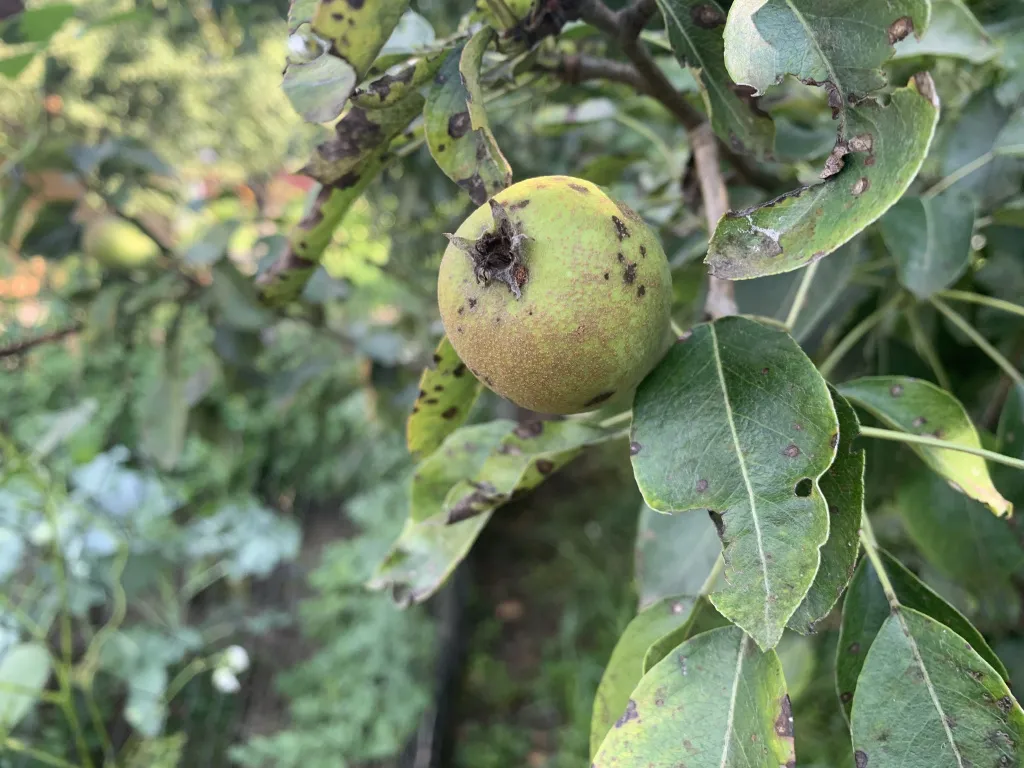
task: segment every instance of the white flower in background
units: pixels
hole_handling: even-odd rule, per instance
[[[29,539],[33,545],[41,547],[50,543],[53,539],[53,529],[48,521],[41,521],[34,527],[29,534]]]
[[[234,673],[228,667],[219,667],[214,670],[212,677],[212,682],[215,688],[221,692],[227,694],[237,693],[240,689],[240,684]]]
[[[238,645],[232,645],[225,650],[223,660],[224,665],[234,674],[239,674],[244,672],[249,668],[250,662],[249,656],[244,648]]]

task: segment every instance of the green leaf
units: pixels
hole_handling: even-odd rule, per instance
[[[210,290],[210,294],[214,303],[217,307],[224,322],[234,329],[260,331],[274,321],[273,314],[261,305],[252,282],[241,274],[232,262],[221,260],[212,267],[213,280]]]
[[[472,478],[481,470],[487,458],[500,442],[516,425],[505,419],[478,425],[473,425],[456,430],[443,441],[439,447],[418,465],[412,480],[410,518],[414,522],[424,521],[443,512],[445,499],[453,486],[461,480]]]
[[[689,768],[770,768],[795,764],[791,708],[779,659],[774,651],[760,652],[750,638],[735,626],[701,633],[679,646],[642,678],[594,759],[594,765],[603,768],[676,768],[683,763]]]
[[[1020,758],[1019,745],[1024,744],[1024,713],[997,672],[952,630],[923,614],[906,607],[887,618],[872,645],[858,682],[851,720],[852,735],[857,763],[874,768],[960,768],[964,766],[1015,765]]]
[[[695,595],[699,593],[721,553],[722,547],[714,526],[704,510],[669,515],[654,510],[645,503],[641,508],[635,551],[635,577],[641,610],[665,598],[681,594]]]
[[[407,442],[410,452],[415,455],[426,455],[435,450],[445,437],[460,426],[466,419],[481,390],[481,384],[468,370],[459,358],[447,337],[442,337],[433,356],[433,364],[424,369],[420,379],[419,394],[407,422]]]
[[[204,235],[202,240],[191,245],[183,257],[184,262],[193,266],[209,266],[220,260],[226,253],[232,237],[239,226],[239,221],[230,221],[216,222]]]
[[[762,648],[772,648],[778,641],[787,622],[808,591],[819,565],[819,548],[828,538],[828,511],[817,481],[832,463],[838,438],[838,422],[826,384],[799,346],[784,332],[743,317],[732,317],[696,326],[687,341],[676,344],[639,387],[634,403],[631,457],[637,482],[648,504],[662,511],[710,510],[725,547],[725,586],[711,598],[720,612],[751,634]]]
[[[185,446],[189,409],[186,397],[187,373],[182,369],[187,342],[185,333],[172,331],[168,335],[167,344],[159,349],[160,362],[156,380],[145,391],[139,402],[137,415],[141,449],[163,470],[168,471],[177,466]]]
[[[0,58],[0,75],[10,79],[15,79],[26,69],[36,57],[38,50],[31,50],[31,51]]]
[[[762,159],[772,154],[774,141],[774,125],[770,117],[740,96],[724,65],[724,46],[722,33],[726,18],[725,13],[715,0],[658,0],[658,4],[665,19],[672,47],[681,64],[688,65],[699,86],[706,109],[716,134],[730,145]]]
[[[1000,585],[1010,591],[1010,577],[1024,565],[1024,549],[1007,522],[993,516],[981,504],[951,490],[941,478],[930,474],[923,474],[904,483],[897,493],[897,507],[909,537],[927,561],[981,600],[996,598]]]
[[[909,37],[897,43],[894,58],[899,59],[921,56],[941,56],[962,59],[978,64],[990,60],[998,51],[992,40],[967,6],[960,0],[931,0],[932,10],[931,20],[924,35],[919,38]]]
[[[1003,408],[997,430],[997,436],[1000,452],[1024,460],[1024,385],[1017,384],[1011,389]],[[1024,504],[1024,473],[1012,467],[1000,466],[993,469],[1000,488],[1004,490],[1012,501]]]
[[[981,449],[980,439],[963,406],[950,394],[929,382],[908,377],[891,377],[881,376],[858,379],[839,386],[841,393],[894,429],[913,434],[928,435],[957,444]],[[1013,506],[994,487],[984,458],[962,452],[912,444],[913,449],[931,469],[946,479],[955,489],[984,504],[996,515],[1010,514]]]
[[[730,280],[746,279],[794,270],[830,254],[884,214],[907,191],[928,151],[939,114],[938,102],[931,77],[925,73],[914,76],[909,87],[895,90],[885,107],[871,100],[846,110],[845,132],[837,143],[822,174],[824,182],[794,190],[757,207],[727,213],[718,223],[705,260],[713,275]]]
[[[903,197],[880,220],[880,230],[887,248],[894,257],[900,282],[920,299],[926,299],[935,293],[952,285],[965,271],[969,263],[975,213],[975,203],[973,197],[955,190],[950,190],[933,197]]]
[[[838,417],[840,439],[835,460],[819,482],[827,504],[829,515],[829,538],[820,551],[821,561],[816,577],[807,595],[788,622],[790,628],[805,634],[815,633],[815,625],[830,613],[853,576],[859,552],[859,532],[864,503],[865,452],[855,445],[860,426],[854,408],[830,386],[830,391]]]
[[[414,483],[415,507],[403,530],[369,585],[373,589],[389,588],[399,603],[420,602],[436,592],[466,554],[496,508],[510,499],[514,493],[522,493],[537,486],[550,474],[576,456],[583,446],[603,442],[619,434],[574,421],[524,423],[517,426],[507,420],[461,428],[450,435],[440,449],[420,466]],[[449,449],[458,460],[446,460]]]
[[[590,735],[590,757],[595,756],[605,737],[627,705],[631,694],[643,676],[644,659],[649,647],[656,641],[686,621],[694,603],[693,597],[680,596],[663,599],[637,615],[625,629],[612,652],[594,698]]]
[[[760,94],[789,74],[806,83],[825,86],[834,115],[886,85],[886,78],[880,68],[893,54],[893,43],[914,32],[919,34],[928,27],[930,8],[928,0],[773,0],[741,0],[732,5],[725,31],[725,63],[732,78],[738,83],[750,85]]]
[[[495,33],[489,28],[483,28],[467,43],[450,51],[435,78],[424,108],[425,134],[431,156],[445,174],[468,193],[472,201],[479,205],[511,183],[512,172],[487,125],[483,109],[484,100],[479,81],[482,58]]]
[[[345,61],[326,52],[309,61],[292,61],[287,64],[283,76],[282,89],[294,109],[305,121],[313,123],[328,123],[340,115],[357,82],[355,70]]]
[[[52,3],[23,12],[18,20],[18,34],[19,42],[45,43],[69,20],[75,16],[75,5],[68,3]]]
[[[354,69],[360,79],[364,76],[398,24],[409,5],[409,0],[377,0],[373,2],[362,2],[346,3],[344,7],[337,7],[332,2],[321,0],[313,14],[312,31],[328,42],[333,55],[346,62]]]
[[[367,85],[356,90],[352,95],[352,103],[356,106],[371,110],[392,106],[409,96],[411,92],[419,88],[437,73],[445,58],[443,52],[419,57],[395,65]]]
[[[875,571],[865,557],[858,567],[848,591],[844,607],[836,660],[836,680],[841,702],[847,715],[849,715],[860,675],[869,649],[891,610]],[[944,624],[969,643],[999,674],[1008,679],[1008,672],[979,631],[955,608],[921,581],[889,553],[882,551],[881,555],[887,575],[902,606],[916,610]]]
[[[18,644],[8,648],[0,660],[0,731],[9,732],[32,710],[44,688],[50,675],[50,657],[43,643],[32,642]]]
[[[677,628],[671,630],[651,644],[643,659],[643,673],[645,674],[664,659],[681,643],[701,633],[725,626],[731,626],[730,622],[717,611],[706,596],[701,596],[696,599],[685,622]]]

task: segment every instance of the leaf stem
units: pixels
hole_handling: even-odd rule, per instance
[[[940,299],[933,296],[930,301],[946,318],[958,328],[995,363],[1001,368],[1012,381],[1019,386],[1024,386],[1024,377],[1011,362],[981,335],[972,325]]]
[[[815,261],[805,268],[802,275],[796,295],[791,306],[785,322],[786,329],[791,332],[794,328],[797,320],[804,305],[810,288],[819,265],[821,261]]]
[[[1024,307],[1011,302],[988,296],[972,292],[956,290],[947,290],[937,293],[941,298],[978,304],[986,306],[1024,317]]]
[[[984,449],[956,443],[925,435],[918,435],[900,431],[861,426],[860,431],[862,437],[871,437],[903,443],[925,445],[931,447],[956,451],[976,455],[1001,464],[1024,470],[1024,460],[1019,459]]]
[[[898,294],[862,320],[844,337],[840,341],[833,350],[818,367],[822,376],[828,378],[837,364],[853,347],[856,343],[885,318],[888,313],[897,307],[903,298],[901,294]]]
[[[945,191],[962,179],[977,170],[985,166],[995,158],[995,154],[991,150],[981,155],[974,160],[962,166],[942,179],[923,193],[922,198],[929,199]]]
[[[628,410],[607,418],[599,422],[598,426],[602,428],[607,428],[628,420],[632,417],[632,410]]]
[[[721,553],[716,560],[711,570],[702,585],[698,594],[702,596],[709,595],[722,572],[725,564],[724,557]]]
[[[678,339],[683,336],[685,332],[674,319],[670,319],[670,325],[671,329],[677,340]]]
[[[862,511],[859,539],[872,566],[875,571],[884,593],[892,609],[898,609],[900,605],[898,597],[886,571],[879,552],[879,548],[870,522],[866,513]]]

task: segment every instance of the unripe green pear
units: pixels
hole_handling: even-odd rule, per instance
[[[522,181],[501,192],[471,214],[450,239],[440,267],[438,287],[439,308],[446,333],[463,362],[489,388],[523,408],[552,415],[589,411],[636,386],[662,356],[669,331],[672,289],[669,265],[658,239],[637,214],[609,198],[600,188],[584,180],[559,175]]]
[[[157,243],[136,226],[123,218],[107,215],[90,222],[86,226],[83,238],[83,250],[86,254],[95,258],[106,267],[118,269],[131,269],[143,267],[156,259],[161,252]]]

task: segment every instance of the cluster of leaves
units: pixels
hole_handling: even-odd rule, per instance
[[[919,765],[1015,764],[1024,748],[1024,713],[1007,687],[1008,673],[982,635],[956,608],[879,546],[869,515],[897,509],[916,557],[982,602],[993,588],[1011,593],[1023,550],[1004,520],[1020,500],[1021,478],[989,470],[985,458],[1020,471],[1021,350],[1020,254],[1013,251],[1024,176],[1019,49],[1024,22],[1018,7],[917,0],[900,3],[735,2],[726,10],[711,2],[658,0],[664,31],[642,31],[654,8],[641,0],[616,13],[598,2],[536,4],[523,14],[496,0],[483,17],[467,16],[454,39],[426,41],[398,62],[380,53],[405,9],[401,1],[328,14],[329,3],[292,6],[293,59],[285,76],[285,91],[308,120],[334,123],[336,135],[306,168],[323,185],[319,202],[292,243],[292,256],[316,260],[310,236],[333,228],[385,156],[405,154],[421,134],[437,165],[478,204],[509,184],[513,173],[485,112],[502,87],[529,88],[540,77],[627,82],[657,99],[693,131],[707,118],[738,175],[760,187],[732,186],[733,210],[709,222],[706,263],[713,280],[752,281],[734,289],[744,315],[693,325],[638,388],[630,415],[593,420],[462,423],[480,392],[444,338],[421,382],[421,397],[408,421],[409,448],[423,457],[413,477],[409,520],[371,584],[389,588],[400,602],[422,602],[441,586],[499,506],[532,488],[590,444],[619,439],[622,419],[631,418],[629,450],[637,483],[651,510],[677,514],[656,568],[645,558],[638,579],[644,609],[622,638],[595,704],[590,756],[594,765],[794,765],[794,704],[777,648],[788,634],[834,636],[837,707],[848,723],[846,746],[833,747],[830,762],[897,766],[911,748]],[[596,30],[615,36],[630,60],[590,59],[580,50]],[[672,83],[644,45],[666,45],[688,69],[690,85]],[[864,451],[862,436],[909,444],[922,464],[909,464],[883,449]],[[1000,539],[1000,557],[964,555],[962,542]],[[722,170],[695,161],[702,188]],[[983,415],[994,436],[979,431],[962,402]],[[972,323],[948,302],[980,305]],[[311,268],[283,259],[278,277]],[[645,513],[641,538],[665,525]],[[596,121],[616,114],[614,106],[593,103]],[[683,219],[669,201],[665,229]],[[663,148],[667,168],[678,168],[672,148]],[[574,18],[585,23],[549,40]],[[682,93],[698,95],[704,115]],[[763,162],[756,174],[746,156]],[[853,350],[869,353],[851,365]]]

